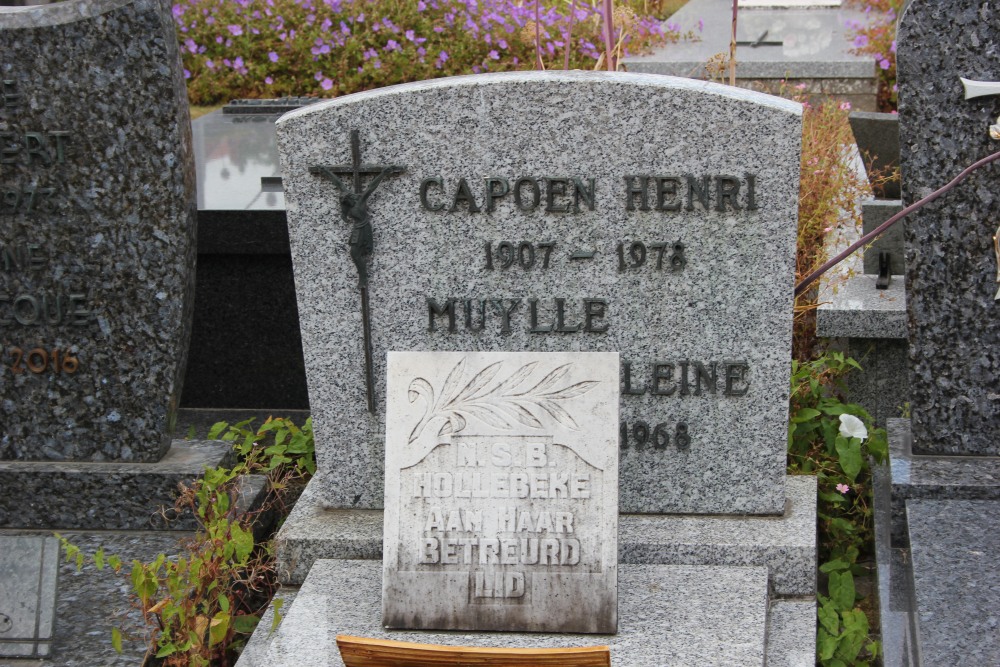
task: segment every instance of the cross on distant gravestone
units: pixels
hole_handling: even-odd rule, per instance
[[[996,165],[978,171],[946,196],[911,215],[905,225],[911,405],[914,452],[932,454],[1000,455],[1000,441],[996,436],[1000,418],[1000,304],[997,300],[998,254],[994,238],[998,231]],[[1000,112],[1000,101],[988,87],[983,94],[964,100],[962,78],[987,82],[998,78],[1000,37],[994,4],[983,0],[914,0],[901,18],[898,37],[899,107],[902,176],[904,204],[912,203],[948,181],[971,163],[1000,149],[1000,143],[991,139],[989,130]]]
[[[187,104],[170,4],[156,0],[73,0],[47,6],[0,9],[0,82],[0,459],[158,461],[167,449],[181,387],[189,329],[195,259],[194,178]]]

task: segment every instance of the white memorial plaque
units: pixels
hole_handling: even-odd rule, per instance
[[[619,364],[618,353],[456,352],[388,352],[383,600],[383,625],[394,628],[613,633],[617,627],[617,565]]]

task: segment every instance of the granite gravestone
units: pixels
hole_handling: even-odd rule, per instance
[[[387,374],[386,492],[384,522],[382,621],[385,626],[403,628],[615,633],[617,627],[618,429],[618,354],[612,353],[389,352]]]
[[[194,191],[189,118],[169,3],[157,0],[72,0],[48,6],[0,9],[0,94],[0,433],[0,460],[158,461],[166,452],[180,389],[187,344],[194,269]]]
[[[392,87],[312,106],[283,116],[277,124],[307,375],[325,503],[335,507],[378,508],[383,502],[385,359],[387,350],[616,351],[621,353],[620,508],[623,512],[780,513],[783,509],[792,285],[801,119],[800,105],[730,87],[659,76],[573,72],[464,76]]]
[[[950,455],[999,455],[1000,443],[996,436],[1000,418],[1000,329],[997,325],[1000,252],[995,240],[998,235],[996,166],[977,171],[946,196],[911,215],[905,225],[909,350],[909,380],[914,453]],[[953,178],[969,164],[1000,149],[1000,142],[990,138],[990,130],[1000,112],[1000,95],[964,99],[961,78],[990,81],[1000,80],[1000,36],[994,4],[983,0],[954,0],[946,2],[913,2],[901,19],[898,38],[899,114],[904,205],[912,203]]]

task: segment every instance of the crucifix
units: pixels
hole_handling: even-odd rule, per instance
[[[349,241],[350,255],[358,274],[358,284],[361,300],[367,407],[370,414],[375,414],[370,313],[368,290],[368,260],[374,249],[374,244],[369,211],[367,205],[369,197],[387,176],[400,174],[405,170],[405,166],[362,164],[360,158],[359,134],[357,130],[352,130],[350,135],[351,145],[351,165],[315,165],[308,168],[310,173],[330,180],[340,192],[340,207],[343,220],[351,225]],[[366,188],[362,190],[362,176],[375,175]],[[351,188],[339,176],[351,176]]]

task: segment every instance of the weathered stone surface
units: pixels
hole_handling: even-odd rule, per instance
[[[50,654],[56,598],[59,556],[59,544],[55,537],[23,536],[0,536],[0,657],[44,657]]]
[[[156,462],[166,452],[183,375],[194,273],[194,180],[187,106],[169,3],[156,0],[74,0],[47,6],[0,9],[2,103],[0,107],[0,334],[0,459]]]
[[[915,454],[1000,455],[1000,440],[995,436],[1000,420],[1000,331],[997,325],[998,260],[992,237],[998,232],[996,170],[996,166],[977,171],[947,195],[908,217],[905,226],[911,405]],[[986,0],[913,0],[901,19],[898,36],[899,107],[903,204],[908,205],[948,182],[974,161],[1000,149],[1000,143],[990,139],[988,130],[1000,113],[1000,100],[995,96],[965,100],[960,77],[990,81],[1000,79],[1000,33],[995,4]]]
[[[385,357],[387,350],[618,351],[622,361],[620,505],[625,512],[663,512],[780,514],[783,508],[791,302],[801,126],[800,105],[730,87],[659,76],[576,72],[532,72],[453,78],[386,88],[323,103],[285,115],[277,123],[308,385],[328,506],[374,508],[382,505]],[[366,411],[362,303],[349,246],[351,225],[341,213],[343,194],[323,167],[350,166],[356,129],[364,193],[386,166],[406,167],[386,173],[354,218],[370,222],[374,249],[368,261],[375,414]],[[353,191],[349,167],[338,176]]]
[[[618,354],[612,353],[390,352],[388,357],[385,516],[383,560],[383,625],[394,628],[613,633],[617,629],[618,439]]]
[[[797,609],[771,609],[777,623],[768,618],[767,571],[762,567],[708,567],[656,565],[623,565],[620,574],[620,627],[616,635],[598,635],[498,632],[469,633],[387,630],[381,625],[379,599],[381,569],[374,561],[318,560],[290,607],[286,606],[279,629],[270,636],[266,655],[259,643],[240,667],[316,667],[342,664],[334,639],[340,634],[434,644],[518,648],[571,647],[609,645],[614,667],[645,667],[663,665],[694,667],[757,667],[765,664],[775,667],[802,667],[801,655],[815,651],[814,635],[803,620],[811,609],[806,602]],[[775,638],[773,655],[765,655],[765,647],[771,637]],[[268,635],[269,626],[259,625],[257,634]],[[798,629],[805,631],[796,639],[788,635]]]

